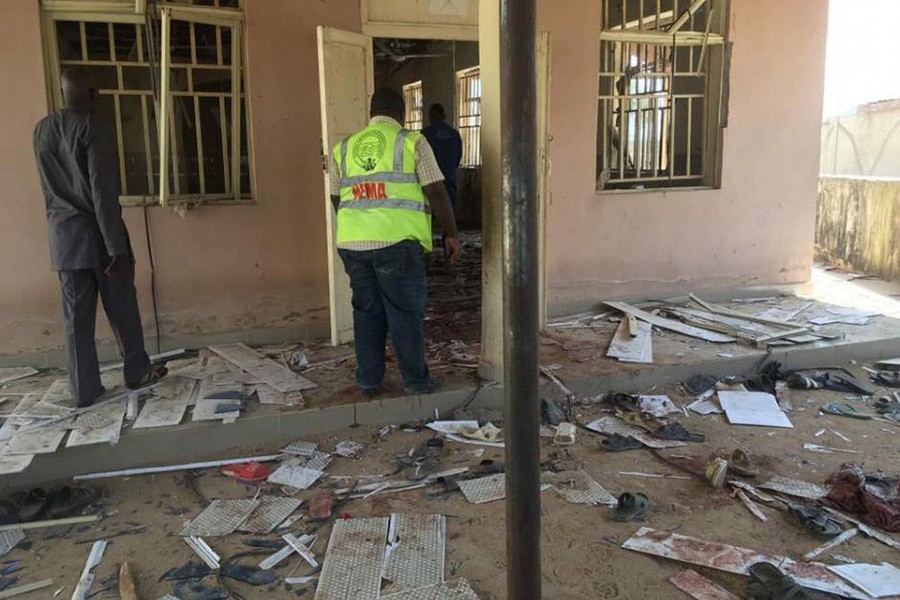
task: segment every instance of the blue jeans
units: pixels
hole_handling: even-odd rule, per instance
[[[350,279],[354,317],[355,350],[357,359],[356,382],[361,389],[376,389],[382,384],[385,372],[385,345],[389,331],[405,387],[415,389],[426,385],[431,381],[425,361],[424,346],[424,317],[426,298],[426,259],[423,248],[417,241],[407,240],[386,248],[369,251],[338,250]]]

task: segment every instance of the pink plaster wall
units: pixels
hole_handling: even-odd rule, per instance
[[[321,163],[316,30],[318,24],[358,31],[361,23],[357,0],[247,0],[245,38],[256,183],[255,204],[244,206],[208,206],[189,211],[184,218],[158,206],[148,210],[156,262],[156,276],[163,337],[290,326],[311,333],[325,333],[328,326],[328,303],[323,179]],[[12,84],[0,97],[0,115],[5,115],[0,138],[0,188],[5,191],[0,233],[6,251],[0,257],[0,355],[51,349],[62,345],[56,276],[50,272],[43,205],[31,149],[31,133],[35,122],[45,115],[47,106],[37,0],[4,0],[4,18],[0,24],[0,56],[8,57],[0,65],[5,80]],[[150,319],[149,277],[142,209],[130,208],[124,209],[138,263],[138,285],[148,336]],[[108,329],[101,327],[101,337],[109,338]]]
[[[600,3],[595,0],[566,0],[572,10],[561,11],[553,0],[542,0],[538,27],[552,33],[551,133],[551,202],[548,212],[548,301],[552,313],[615,296],[674,295],[682,291],[803,282],[809,278],[813,249],[828,6],[826,1],[732,0],[730,41],[734,42],[729,126],[725,131],[722,188],[717,190],[662,192],[595,193],[594,157],[597,120],[596,92],[599,61],[598,27]]]

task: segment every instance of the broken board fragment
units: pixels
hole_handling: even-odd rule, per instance
[[[179,535],[183,537],[215,537],[228,535],[234,532],[251,514],[260,504],[259,500],[245,499],[235,500],[215,500],[184,528]]]
[[[290,393],[319,387],[314,382],[269,359],[264,357],[243,344],[229,344],[225,345],[211,346],[210,350],[247,372],[253,375],[280,393]]]
[[[382,600],[479,600],[479,597],[469,583],[465,579],[461,579],[453,582],[447,582],[432,586],[415,589],[406,590],[396,593],[381,596]]]
[[[4,384],[13,381],[31,376],[39,373],[39,371],[32,367],[8,367],[6,368],[0,368],[0,384]]]
[[[829,570],[857,586],[876,598],[883,598],[900,596],[900,570],[887,562],[880,565],[859,563],[846,565],[828,566]]]
[[[729,343],[736,342],[737,338],[684,324],[674,320],[656,316],[637,308],[621,302],[606,302],[605,304],[621,312],[635,317],[661,329],[665,329],[713,343]]]
[[[740,598],[696,572],[692,570],[686,570],[671,578],[670,581],[681,590],[696,600],[740,600]]]
[[[623,320],[618,327],[607,351],[608,357],[617,359],[621,362],[651,364],[653,360],[652,345],[652,325],[644,321],[638,321],[636,326],[637,336],[631,336],[627,320]]]
[[[385,549],[385,543],[390,519],[385,518],[358,518],[336,521],[333,528],[316,592],[315,600],[378,600],[380,595]]]
[[[84,413],[77,417],[66,445],[68,447],[74,447],[94,444],[107,443],[113,445],[119,441],[126,410],[126,404],[125,399],[110,403],[94,411]]]
[[[259,505],[239,527],[243,531],[264,535],[270,533],[296,510],[302,504],[300,499],[271,496],[262,496],[259,500]]]
[[[775,475],[766,482],[756,486],[761,489],[783,493],[789,496],[812,500],[817,500],[823,498],[828,495],[828,491],[824,487],[811,483]]]
[[[577,471],[558,473],[546,473],[542,480],[552,485],[554,490],[569,503],[578,504],[617,506],[617,499],[608,491],[590,476],[586,471]]]
[[[174,426],[180,424],[197,386],[197,381],[188,379],[174,379],[178,383],[170,384],[172,390],[166,389],[166,396],[161,395],[161,389],[157,388],[158,397],[146,401],[132,428],[137,429]]]
[[[268,479],[269,483],[282,485],[301,490],[307,489],[315,483],[320,478],[324,475],[323,471],[317,469],[309,468],[303,464],[290,460],[285,462],[276,469]]]
[[[609,436],[617,434],[627,437],[631,437],[639,441],[648,447],[658,449],[684,447],[687,443],[679,441],[659,439],[653,436],[646,431],[636,426],[629,424],[614,416],[607,416],[587,424],[585,427],[590,430],[605,435]]]
[[[31,454],[27,454],[11,455],[3,453],[5,446],[0,447],[0,475],[9,475],[24,472],[31,464],[35,455]]]
[[[799,563],[787,557],[770,556],[753,550],[705,540],[644,527],[623,544],[623,548],[647,554],[736,574],[747,575],[750,566],[759,562],[768,562],[777,566],[803,587],[850,598],[857,600],[871,600],[869,595],[856,589],[842,581],[823,564],[815,563]]]
[[[383,578],[407,588],[417,588],[443,583],[446,552],[446,518],[442,515],[417,515],[393,514],[389,524],[386,555],[383,573]]]

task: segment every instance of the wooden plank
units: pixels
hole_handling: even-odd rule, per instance
[[[43,589],[49,587],[53,584],[53,579],[48,579],[7,589],[0,591],[0,599],[12,598],[16,596]]]
[[[642,321],[637,321],[637,337],[631,337],[629,325],[624,319],[620,324],[611,342],[607,353],[608,357],[615,358],[622,362],[649,364],[653,362],[652,347],[652,324]]]
[[[119,582],[119,589],[118,589],[120,600],[139,600],[136,590],[133,576],[128,562],[123,562],[120,568],[118,580]]]
[[[691,326],[669,319],[655,316],[642,310],[622,302],[606,302],[605,304],[623,313],[632,315],[637,318],[659,328],[676,332],[691,337],[714,343],[728,343],[737,342],[736,338],[719,333],[706,330]]]
[[[276,390],[282,393],[288,393],[311,389],[318,387],[314,382],[269,359],[264,357],[243,344],[211,345],[210,350],[247,372],[255,376]]]

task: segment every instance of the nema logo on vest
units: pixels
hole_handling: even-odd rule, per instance
[[[373,171],[377,166],[384,155],[387,146],[385,136],[379,131],[370,130],[363,134],[356,143],[353,149],[353,156],[356,163],[362,168],[367,171]]]

